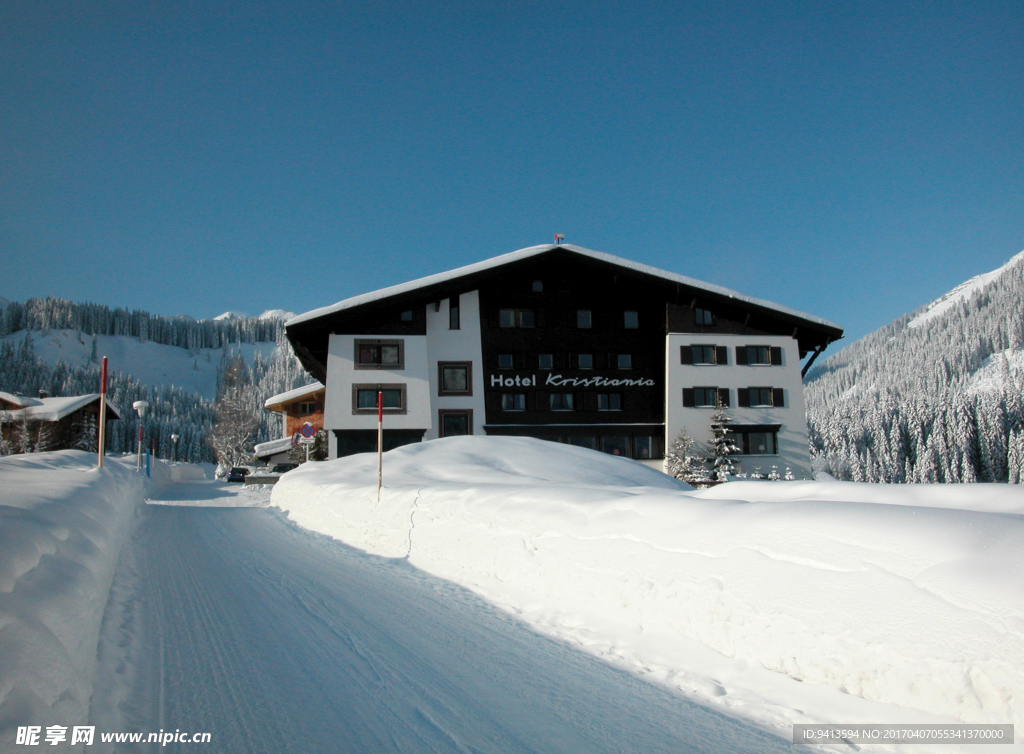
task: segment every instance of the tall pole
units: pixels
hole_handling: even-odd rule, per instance
[[[102,360],[101,375],[101,383],[99,415],[98,438],[98,467],[103,468],[105,449],[105,426],[107,379],[108,370],[107,367],[107,357],[104,356]]]
[[[147,409],[149,405],[148,401],[140,400],[133,403],[133,408],[137,411],[139,419],[138,440],[137,471],[141,471],[142,467],[143,437],[143,420]]]
[[[380,501],[382,482],[382,424],[383,410],[382,391],[378,391],[378,440],[377,444],[378,456],[378,478],[377,501]]]

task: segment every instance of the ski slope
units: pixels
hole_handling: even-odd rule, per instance
[[[76,330],[29,331],[20,330],[1,339],[18,346],[29,336],[36,355],[42,363],[52,367],[60,360],[69,366],[98,367],[101,356],[107,356],[111,371],[129,374],[144,385],[159,386],[173,386],[198,394],[209,401],[215,398],[217,382],[217,372],[225,353],[240,354],[250,365],[258,353],[265,358],[273,357],[278,347],[274,342],[232,344],[226,348],[210,349],[198,349],[190,353],[187,349],[126,336],[88,335]]]

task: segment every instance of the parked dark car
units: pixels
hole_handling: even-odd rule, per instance
[[[282,474],[297,468],[298,464],[292,463],[279,463],[274,465],[271,469],[271,473],[278,474]]]
[[[230,470],[226,479],[227,482],[237,482],[244,483],[245,477],[249,474],[251,470],[245,467],[235,467]]]

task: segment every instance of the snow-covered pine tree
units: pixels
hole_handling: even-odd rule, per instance
[[[696,442],[684,428],[679,433],[667,449],[665,461],[667,472],[676,478],[691,484],[695,484],[709,481],[705,456],[698,451]]]
[[[726,411],[720,402],[711,420],[711,427],[712,437],[710,441],[711,451],[711,460],[713,468],[713,476],[716,481],[722,482],[727,481],[728,476],[735,474],[735,466],[731,456],[743,452],[735,443],[734,437],[729,430],[729,426],[734,420]]]

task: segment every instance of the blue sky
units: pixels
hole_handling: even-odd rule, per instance
[[[0,294],[12,300],[48,295],[206,318],[229,309],[255,314],[272,307],[302,312],[363,292],[564,236],[568,241],[713,282],[834,320],[854,339],[1024,250],[1024,5],[1018,2],[911,3],[381,2],[10,2],[0,4]]]

